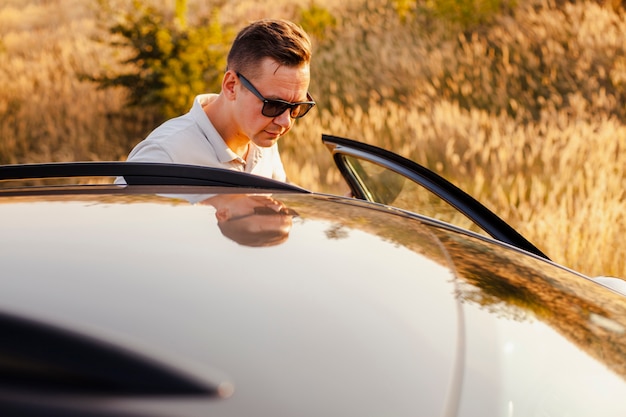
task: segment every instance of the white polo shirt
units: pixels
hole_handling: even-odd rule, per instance
[[[168,120],[151,132],[148,137],[135,146],[128,156],[127,161],[138,162],[159,162],[197,165],[241,171],[286,182],[286,175],[276,144],[268,148],[259,147],[251,143],[246,159],[241,158],[228,147],[203,110],[203,105],[218,95],[214,94],[204,94],[196,97],[190,111],[184,115]]]

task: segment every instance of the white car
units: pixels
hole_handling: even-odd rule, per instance
[[[289,185],[237,172],[191,166],[126,163],[69,163],[0,166],[0,353],[0,414],[10,416],[353,416],[358,417],[473,416],[626,416],[626,298],[615,290],[557,264],[475,200],[431,172],[386,151],[340,138],[324,137],[355,198],[314,193]],[[436,218],[446,204],[478,226],[482,234]],[[419,198],[409,178],[415,176],[432,194]],[[123,175],[129,185],[119,186],[111,181]]]

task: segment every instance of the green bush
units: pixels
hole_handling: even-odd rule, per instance
[[[514,7],[516,2],[513,0],[423,0],[417,9],[430,14],[434,17],[454,23],[459,24],[464,28],[468,28],[491,21],[497,15]]]
[[[328,30],[336,27],[337,23],[336,19],[329,10],[321,6],[313,4],[311,6],[300,9],[299,18],[299,22],[302,27],[311,37],[319,39],[324,39],[328,33]]]
[[[109,75],[91,77],[103,88],[121,86],[128,90],[129,105],[154,107],[163,117],[168,118],[187,112],[194,95],[206,91],[219,91],[222,73],[226,66],[226,57],[231,40],[230,31],[221,26],[218,19],[219,10],[214,8],[210,16],[200,17],[195,25],[187,25],[185,1],[177,0],[174,14],[152,6],[138,0],[134,0],[131,11],[109,11],[111,24],[107,30],[113,35],[112,46],[129,50],[131,55],[123,62],[129,70]]]

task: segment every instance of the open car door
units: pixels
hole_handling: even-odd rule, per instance
[[[348,139],[322,134],[322,140],[332,153],[334,161],[348,184],[354,197],[369,201],[381,203],[424,215],[480,233],[488,235],[496,239],[547,259],[546,255],[495,214],[468,194],[434,172],[412,161],[393,153],[377,147]]]

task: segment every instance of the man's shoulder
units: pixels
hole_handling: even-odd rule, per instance
[[[210,122],[204,113],[203,107],[210,101],[214,99],[217,95],[213,94],[201,94],[194,98],[192,107],[187,113],[177,117],[172,118],[164,122],[156,128],[145,138],[152,141],[177,140],[201,139],[206,136],[204,130],[206,130],[205,124]]]
[[[136,145],[129,155],[128,160],[139,160],[165,162],[183,162],[192,155],[207,152],[207,141],[201,129],[186,115],[167,121],[153,130],[147,137]]]
[[[185,138],[191,136],[195,136],[201,133],[200,130],[192,117],[187,112],[187,114],[167,120],[152,131],[146,138],[146,140],[159,142],[171,138]]]

